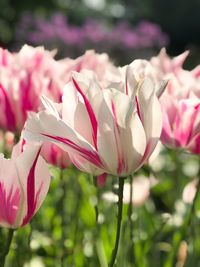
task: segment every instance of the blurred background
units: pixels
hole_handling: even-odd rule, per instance
[[[200,15],[199,17],[200,4],[200,0],[141,0],[132,1],[128,0],[40,0],[23,0],[19,1],[11,0],[0,0],[0,45],[14,51],[18,50],[25,43],[36,46],[43,45],[49,49],[58,49],[57,55],[58,59],[65,56],[74,58],[84,53],[85,49],[94,49],[98,52],[107,52],[117,64],[126,64],[133,60],[133,58],[148,58],[157,53],[163,46],[167,47],[168,53],[172,55],[176,55],[187,49],[192,50],[189,59],[186,63],[189,67],[195,66],[198,62],[200,57],[199,53],[200,33]]]

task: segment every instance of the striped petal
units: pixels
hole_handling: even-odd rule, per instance
[[[6,227],[14,227],[16,221],[17,215],[21,207],[20,208],[20,203],[22,195],[21,190],[21,186],[18,177],[16,169],[15,163],[13,160],[9,160],[4,158],[3,154],[0,154],[0,225]]]
[[[39,155],[40,151],[40,145],[32,144],[28,144],[30,145],[26,145],[25,151],[16,159],[16,167],[24,196],[23,199],[21,197],[21,209],[16,222],[16,226],[23,225],[28,223],[39,208],[44,200],[48,191],[50,183],[50,176],[47,164]]]
[[[102,106],[102,108],[99,116],[99,120],[101,127],[99,127],[98,150],[105,164],[108,168],[108,172],[120,176],[125,176],[129,173],[133,173],[137,167],[139,165],[144,153],[146,145],[146,138],[143,127],[136,112],[132,111],[127,120],[127,115],[130,111],[130,106],[132,102],[128,96],[115,90],[104,90],[104,94],[106,105]],[[138,138],[140,138],[140,142],[138,142]]]

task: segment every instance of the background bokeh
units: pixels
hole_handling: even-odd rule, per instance
[[[133,58],[148,57],[157,52],[163,46],[167,46],[168,52],[172,55],[180,53],[186,49],[191,49],[191,54],[186,64],[191,67],[198,63],[199,58],[200,32],[199,24],[200,20],[199,14],[200,4],[199,0],[179,0],[175,1],[171,0],[166,1],[162,0],[139,0],[135,1],[123,0],[120,1],[108,0],[44,0],[40,1],[28,0],[17,1],[13,0],[0,0],[0,44],[4,47],[14,50],[18,50],[24,42],[34,45],[45,45],[48,49],[58,48],[58,57],[65,56],[75,57],[83,53],[85,49],[93,48],[100,52],[104,51],[109,53],[117,63],[127,63]]]

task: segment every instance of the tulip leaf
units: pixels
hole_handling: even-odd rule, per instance
[[[94,226],[95,226],[96,222],[96,216],[94,207],[92,206],[89,200],[90,199],[84,199],[82,202],[80,209],[80,215],[83,222],[86,226],[90,228]]]

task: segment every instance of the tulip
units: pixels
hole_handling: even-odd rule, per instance
[[[64,63],[66,67],[66,72],[65,70],[66,76],[66,81],[70,81],[72,71],[80,72],[84,70],[89,70],[93,71],[98,79],[98,80],[102,85],[107,86],[111,81],[112,83],[113,79],[118,80],[118,77],[119,73],[118,69],[111,61],[106,53],[99,54],[94,52],[93,50],[88,50],[81,56],[75,59],[71,59],[67,58],[63,60],[63,64]]]
[[[191,94],[189,98],[179,100],[175,99],[168,95],[164,95],[161,100],[163,104],[162,106],[163,112],[163,127],[161,137],[162,142],[170,147],[175,147],[184,149],[191,152],[195,154],[200,154],[200,112],[200,101],[195,95]]]
[[[39,112],[38,114],[30,113],[25,127],[24,138],[28,140],[40,140],[53,142],[63,149],[67,151],[74,165],[81,170],[96,175],[100,175],[106,173],[121,177],[125,177],[140,168],[152,153],[159,139],[162,126],[162,116],[159,102],[155,93],[155,83],[149,78],[138,76],[131,68],[131,66],[127,66],[124,76],[120,83],[113,85],[104,89],[100,86],[98,82],[92,74],[88,76],[84,73],[73,73],[71,81],[65,86],[62,104],[55,104],[47,98],[43,96],[43,103],[46,110]]]
[[[163,78],[163,74],[164,75],[172,73],[179,75],[179,71],[182,71],[182,68],[183,64],[189,53],[189,51],[185,51],[185,52],[173,58],[171,58],[167,55],[165,47],[164,49],[163,47],[157,57],[152,57],[150,61],[151,65],[156,69],[157,69],[159,75],[160,74]]]
[[[27,112],[31,110],[34,111],[38,111],[40,106],[40,95],[43,93],[55,101],[60,101],[61,95],[61,89],[65,82],[65,76],[66,68],[64,63],[53,60],[54,53],[45,50],[41,47],[34,48],[26,45],[17,53],[11,53],[6,50],[0,49],[0,103],[1,101],[0,110],[0,128],[11,131],[19,135],[19,134],[23,128],[27,116]]]
[[[0,225],[3,227],[13,228],[17,228],[23,226],[28,223],[37,211],[41,205],[45,198],[50,184],[50,176],[47,165],[43,159],[39,156],[40,150],[40,145],[32,144],[26,145],[26,149],[21,153],[21,145],[17,144],[13,149],[11,159],[5,159],[3,155],[4,154],[0,154],[0,173],[1,171],[0,180]]]
[[[71,161],[67,152],[60,149],[57,145],[47,142],[46,142],[42,145],[41,154],[41,155],[48,163],[53,165],[61,169],[64,169],[68,167],[71,163]]]
[[[188,54],[188,50],[175,58],[171,58],[167,55],[165,50],[162,50],[158,56],[151,59],[151,63],[158,74],[156,74],[164,79],[168,78],[170,79],[165,91],[161,97],[160,100],[163,116],[163,127],[161,137],[161,141],[166,145],[172,148],[180,148],[195,154],[200,154],[200,147],[199,143],[200,139],[200,135],[199,131],[200,127],[200,118],[199,114],[200,106],[199,98],[200,94],[199,66],[189,72],[181,67]]]

